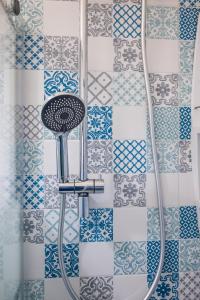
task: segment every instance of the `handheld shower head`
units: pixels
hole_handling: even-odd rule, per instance
[[[63,93],[61,93],[54,96],[44,104],[41,114],[41,118],[44,125],[46,127],[50,130],[55,133],[64,133],[68,132],[79,125],[82,121],[85,115],[85,108],[84,104],[81,99],[74,95]]]

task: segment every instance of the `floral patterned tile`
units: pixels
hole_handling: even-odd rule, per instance
[[[194,47],[195,47],[194,41],[182,41],[184,40],[180,41],[180,72],[186,74],[184,73],[188,73],[192,74],[193,70],[194,51]]]
[[[144,76],[142,72],[139,72],[127,71],[125,72],[114,72],[113,79],[113,99],[114,105],[141,105],[145,102],[146,98],[145,85],[144,80]]]
[[[93,140],[89,141],[88,142],[88,173],[92,173],[96,174],[103,173],[112,173],[112,141],[100,140],[91,141]]]
[[[24,299],[27,300],[44,300],[44,280],[25,280],[24,283],[24,290],[23,288],[24,295]]]
[[[179,164],[180,172],[183,173],[191,172],[192,170],[192,156],[191,141],[180,141],[179,144]]]
[[[180,220],[180,238],[185,239],[200,238],[199,230],[198,225],[197,207],[195,206],[185,206],[179,208]]]
[[[146,261],[146,242],[115,242],[114,245],[114,275],[122,275],[141,274],[145,274],[147,266]]]
[[[189,106],[191,105],[192,89],[192,74],[180,74],[179,77],[179,95],[180,105],[183,106]]]
[[[102,3],[89,3],[88,6],[88,36],[99,37],[97,36],[104,37],[112,37],[112,4]]]
[[[27,139],[25,139],[23,144],[24,164],[23,169],[25,174],[28,175],[30,174],[31,175],[43,174],[43,157],[44,153],[43,146],[43,142],[38,140],[34,140],[34,141]]]
[[[107,276],[103,277],[82,277],[80,280],[80,300],[90,300],[91,298],[94,300],[113,300],[113,277],[111,276]]]
[[[36,106],[30,105],[28,106],[24,106],[23,109],[23,134],[24,138],[27,138],[31,140],[35,139],[39,139],[38,140],[43,138],[43,126],[41,120],[41,106]]]
[[[112,107],[110,106],[89,106],[88,109],[88,139],[91,140],[95,140],[99,139],[104,140],[108,140],[112,139]]]
[[[23,181],[23,190],[24,204],[24,208],[27,209],[38,209],[43,208],[44,194],[44,176],[25,176],[24,180]]]
[[[189,273],[180,273],[180,278],[179,283],[180,281],[179,288],[179,289],[181,297],[182,300],[191,300],[198,299],[200,292],[199,277],[200,279],[200,272],[191,272]]]
[[[178,74],[154,74],[150,73],[149,76],[150,86],[153,104],[156,105],[164,105],[168,106],[170,105],[174,106],[178,106],[179,102],[178,95],[178,85],[179,79]]]
[[[114,207],[118,207],[131,206],[129,207],[136,206],[142,207],[146,206],[146,197],[145,193],[146,185],[146,176],[145,174],[133,175],[127,175],[115,174],[114,177],[115,190],[114,201]]]
[[[91,105],[108,105],[112,103],[112,97],[113,99],[112,92],[112,83],[113,79],[112,78],[112,74],[107,72],[89,72],[88,75],[88,104]]]
[[[24,210],[23,215],[23,228],[24,242],[34,243],[39,244],[44,243],[44,239],[43,228],[44,211],[42,210]]]
[[[199,9],[198,9],[194,7],[187,8],[181,7],[179,8],[180,24],[180,39],[185,40],[194,40],[196,37],[196,31],[199,13]]]
[[[128,70],[144,72],[143,71],[142,55],[141,48],[141,41],[139,40],[131,40],[115,38],[114,41],[114,72],[128,71]]]
[[[78,277],[79,275],[79,245],[77,244],[63,244],[63,251],[64,257],[65,267],[67,274],[68,277]],[[56,244],[48,244],[50,245],[45,245],[45,278],[61,278],[61,273],[59,265],[58,252],[58,248]]]
[[[190,140],[191,138],[191,108],[189,107],[181,107],[180,110],[180,139],[183,140]]]
[[[200,267],[200,240],[199,238],[197,239],[185,239],[180,240],[180,251],[179,255],[180,263],[180,272],[186,272],[195,271],[199,271]]]

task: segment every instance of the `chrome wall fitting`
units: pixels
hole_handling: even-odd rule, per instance
[[[104,191],[104,180],[100,179],[88,179],[90,180],[80,181],[74,181],[76,180],[69,182],[59,183],[59,192],[62,193],[69,193],[80,194],[80,196],[86,194],[92,194],[103,193]]]

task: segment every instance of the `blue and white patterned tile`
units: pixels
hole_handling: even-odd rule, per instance
[[[27,139],[25,139],[23,145],[23,155],[24,153],[23,170],[24,174],[28,175],[32,175],[43,174],[43,166],[44,162],[43,159],[44,153],[43,142],[39,140],[34,140],[34,141]]]
[[[39,70],[44,68],[44,56],[43,52],[44,46],[44,37],[41,35],[35,35],[33,36],[29,35],[25,35],[24,40],[24,51],[23,64],[25,69],[32,70]]]
[[[79,86],[78,77],[78,73],[74,72],[60,71],[44,71],[44,84],[45,98],[50,97],[55,94],[59,92],[65,92],[74,94],[78,94]]]
[[[136,71],[143,72],[142,52],[141,51],[141,41],[139,40],[132,40],[115,38],[113,41],[114,43],[114,64],[113,69],[114,67],[114,72],[131,71]]]
[[[80,241],[83,242],[109,242],[113,240],[113,210],[108,208],[103,208],[105,209],[90,209],[90,216],[87,218],[81,218],[80,223]]]
[[[186,272],[195,271],[199,271],[200,267],[200,240],[199,238],[197,239],[184,239],[180,240],[180,251],[179,255],[180,265],[180,272]]]
[[[44,63],[45,69],[50,70],[65,70],[75,72],[79,71],[78,70],[78,38],[74,37],[58,36],[45,36],[44,41]]]
[[[146,142],[143,140],[125,140],[123,141],[117,140],[115,141],[114,142],[114,147],[113,151],[114,155],[113,159],[114,165],[114,172],[117,173],[145,173],[146,171]]]
[[[189,106],[191,105],[192,89],[192,74],[180,74],[179,77],[179,95],[180,105],[183,106]]]
[[[190,8],[195,7],[199,8],[199,0],[179,0],[179,3],[181,7]]]
[[[166,239],[171,240],[175,239],[179,239],[180,234],[179,217],[179,210],[178,208],[174,208],[170,207],[172,208],[165,208],[164,211],[165,225],[165,229]],[[147,212],[147,232],[148,240],[159,240],[160,238],[160,228],[159,219],[158,208],[149,208]]]
[[[179,143],[175,141],[169,141],[165,140],[167,141],[158,141],[156,142],[159,167],[160,173],[178,173],[179,171]],[[153,160],[152,155],[152,150],[150,142],[148,142],[147,145],[147,172],[151,173],[154,172]]]
[[[113,155],[112,156],[113,148],[112,141],[106,140],[89,140],[88,143],[88,173],[100,174],[101,173],[112,173],[113,163],[112,161]]]
[[[89,72],[88,75],[88,104],[91,105],[108,105],[112,104],[113,94],[112,87],[113,77],[112,79],[112,74],[107,72]]]
[[[179,11],[180,21],[180,39],[185,40],[195,40],[196,36],[196,32],[198,19],[199,13],[199,9],[192,7],[188,8],[180,7]]]
[[[78,277],[79,275],[79,245],[77,244],[63,244],[63,250],[65,269],[68,277]],[[61,273],[59,265],[58,252],[58,248],[56,244],[48,244],[50,245],[45,245],[45,278],[59,278],[61,277]]]
[[[175,40],[179,38],[179,10],[173,7],[160,7],[152,6],[147,9],[147,34],[148,38],[155,39],[164,39]]]
[[[97,37],[112,37],[112,4],[104,3],[89,3],[88,6],[88,36]]]
[[[178,95],[178,87],[179,79],[178,74],[156,74],[151,73],[149,76],[150,86],[153,104],[155,105],[174,106],[178,106],[179,102]]]
[[[75,243],[79,242],[79,219],[77,210],[73,209],[66,209],[65,214],[64,234],[64,238],[63,239],[64,243]],[[58,235],[59,217],[60,213],[59,210],[51,209],[49,210],[45,210],[44,225],[44,232],[45,244],[52,244],[57,243]]]
[[[129,71],[125,72],[114,72],[113,79],[113,99],[114,105],[141,105],[145,102],[146,96],[144,78],[144,76],[142,72],[138,72]]]
[[[44,280],[25,280],[24,282],[23,291],[24,295],[23,295],[25,300],[44,300]]]
[[[97,277],[82,277],[80,280],[80,300],[90,300],[91,298],[94,300],[113,300],[113,277],[111,276],[107,276],[101,277],[103,276],[99,276]]]
[[[181,107],[180,110],[180,139],[183,140],[190,140],[191,138],[191,108],[189,107]]]
[[[24,204],[24,208],[27,209],[39,209],[43,208],[44,196],[44,176],[25,176],[23,183],[23,188]]]
[[[15,52],[16,51],[15,55],[16,55],[15,61],[16,69],[23,69],[24,63],[23,65],[24,58],[23,60],[24,50],[24,35],[21,34],[17,34],[16,37],[16,48]]]
[[[181,297],[182,300],[191,300],[198,299],[200,292],[199,277],[200,279],[200,272],[189,272],[185,273],[180,273],[179,288],[180,293]]]
[[[180,141],[179,144],[179,170],[181,173],[185,173],[193,171],[192,170],[192,154],[191,141]]]
[[[119,38],[117,37],[126,38],[140,38],[141,32],[141,5],[135,5],[129,4],[129,5],[121,3],[122,4],[114,4],[113,9],[113,33],[114,37]]]
[[[155,291],[150,299],[151,300],[178,300],[179,298],[179,275],[178,273],[174,273],[168,274],[166,273],[161,275],[160,280]],[[152,284],[155,276],[154,274],[148,274],[147,279],[149,287],[149,289]]]
[[[114,200],[114,207],[122,207],[126,206],[133,207],[135,206],[142,207],[146,206],[146,176],[145,174],[133,175],[129,175],[115,174],[114,177],[114,185],[115,189]]]
[[[108,140],[112,139],[112,107],[110,106],[89,106],[88,109],[88,139],[91,140],[95,140],[99,139],[104,140]]]
[[[43,138],[43,126],[41,120],[41,106],[37,106],[29,105],[23,107],[23,137],[28,139],[35,140],[33,139],[39,140]]]
[[[195,206],[184,206],[186,207],[181,207],[179,208],[180,220],[180,238],[185,239],[200,238],[199,230],[198,225],[197,207]]]
[[[128,242],[115,242],[114,245],[114,275],[122,275],[141,274],[145,274],[147,270],[146,253],[146,242],[140,242],[142,241],[136,242],[130,242],[126,241]]]
[[[182,41],[184,40],[180,41],[180,72],[183,73],[188,73],[192,74],[193,70],[194,51],[195,44],[194,41]]]
[[[179,272],[179,241],[177,240],[167,240],[165,243],[165,257],[164,264],[162,270],[163,273]],[[148,241],[147,244],[147,272],[150,273],[155,273],[157,269],[159,263],[160,253],[160,241]]]
[[[23,215],[23,234],[24,242],[34,243],[36,244],[40,244],[44,243],[43,223],[44,221],[44,211],[42,210],[24,210]]]

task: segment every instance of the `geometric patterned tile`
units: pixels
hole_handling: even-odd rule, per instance
[[[141,53],[141,41],[139,40],[131,40],[115,38],[113,41],[114,41],[114,72],[129,71],[127,70],[138,71],[143,72],[142,51]]]
[[[25,69],[36,70],[34,69],[40,70],[38,69],[43,69],[44,61],[43,54],[44,44],[44,40],[43,36],[35,36],[25,35],[24,42],[24,67]]]
[[[185,40],[194,40],[196,37],[196,32],[198,17],[199,13],[199,9],[190,7],[191,8],[186,8],[180,7],[179,11],[180,19],[180,39]]]
[[[30,105],[28,106],[24,106],[23,109],[23,132],[24,138],[27,138],[32,140],[35,139],[42,139],[43,137],[43,128],[40,115],[41,113],[41,106],[36,106]]]
[[[79,245],[77,244],[63,244],[63,250],[65,269],[68,277],[78,277],[79,275]],[[61,273],[59,265],[58,252],[58,246],[55,244],[48,244],[50,245],[45,245],[45,278],[59,278],[61,277]]]
[[[179,241],[177,240],[167,240],[165,243],[165,257],[164,264],[162,269],[162,273],[180,272],[179,271]],[[148,241],[147,244],[147,272],[150,273],[155,273],[157,269],[159,261],[160,253],[160,241]]]
[[[146,183],[146,176],[145,174],[133,175],[128,175],[114,174],[115,191],[114,200],[114,207],[122,207],[126,206],[133,207],[135,206],[142,207],[146,206],[146,197],[145,193]]]
[[[103,72],[89,72],[88,75],[88,104],[91,105],[106,105],[111,102],[112,102],[112,75],[111,73]]]
[[[23,225],[24,241],[25,242],[40,244],[44,242],[43,227],[44,210],[28,210],[30,211],[24,210],[23,212],[23,217],[24,221]]]
[[[180,284],[179,289],[181,297],[181,300],[193,300],[198,299],[198,298],[200,294],[200,272],[191,272],[189,273],[180,273],[180,281],[179,279]]]
[[[79,85],[78,78],[78,73],[62,71],[58,71],[44,71],[44,86],[45,96],[46,98],[50,97],[59,92],[63,92],[75,94],[78,94]]]
[[[88,143],[88,173],[98,174],[99,173],[112,173],[112,141],[107,140],[89,140]]]
[[[182,173],[191,172],[192,170],[192,155],[191,142],[189,141],[180,141],[179,144],[179,171]]]
[[[112,107],[108,106],[89,106],[88,109],[88,139],[91,140],[95,140],[99,139],[104,140],[112,139]]]
[[[88,218],[81,218],[80,221],[80,241],[83,242],[109,242],[113,240],[113,210],[108,208],[105,208],[101,209],[90,209],[90,214]]]
[[[141,33],[141,5],[123,5],[117,4],[113,6],[113,33],[114,37],[119,37],[126,38],[130,37],[131,38],[139,38]]]
[[[145,102],[146,96],[144,81],[144,76],[142,72],[139,72],[127,71],[125,72],[114,72],[113,77],[113,99],[114,105],[140,105]]]
[[[113,277],[109,276],[106,276],[102,277],[82,277],[80,280],[80,300],[92,300],[90,299],[97,300],[113,300]]]
[[[23,168],[24,174],[29,175],[34,175],[43,174],[43,154],[44,156],[43,142],[40,140],[33,140],[25,139],[23,144],[23,148],[24,162],[23,160],[24,165]]]
[[[133,242],[115,242],[114,245],[114,274],[117,275],[122,275],[141,274],[145,274],[147,270],[146,255],[146,242],[137,242],[131,241]]]
[[[149,74],[150,86],[152,96],[152,100],[154,105],[171,105],[176,106],[179,104],[178,93],[178,78],[179,80],[178,74]]]
[[[170,274],[162,274],[159,281],[156,289],[153,295],[150,299],[153,300],[177,300],[179,299],[178,294],[179,296],[178,286],[179,288],[179,274],[177,273],[172,273]],[[152,284],[155,276],[154,274],[148,274],[147,278],[149,289]]]
[[[176,8],[170,7],[153,7],[153,6],[148,8],[147,13],[147,34],[148,38],[159,39],[164,39],[175,40],[179,38],[179,12]]]
[[[170,207],[172,208],[165,208],[164,211],[165,225],[165,229],[166,239],[169,240],[179,239],[180,234],[179,217],[179,210],[178,208],[174,208]],[[148,240],[159,240],[160,238],[160,228],[159,219],[158,208],[148,208],[147,217],[147,232]]]
[[[184,239],[180,240],[180,252],[179,256],[180,262],[180,272],[186,272],[195,271],[199,271],[200,269],[200,240],[199,238],[197,239]]]
[[[44,194],[44,176],[25,176],[23,184],[23,190],[24,204],[24,208],[27,209],[38,209],[43,208]]]
[[[14,69],[15,67],[16,60],[15,53],[15,49],[16,39],[15,34],[13,34],[10,30],[10,33],[8,34],[1,34],[1,58],[3,62],[4,66],[4,68],[9,69]]]
[[[190,106],[191,104],[192,85],[192,74],[180,74],[179,77],[179,95],[180,105],[183,106]]]
[[[27,300],[44,300],[44,280],[25,280],[24,283],[24,291],[23,289],[24,295],[24,299]]]
[[[191,108],[189,107],[181,107],[180,110],[180,139],[183,140],[190,140],[191,136]]]
[[[89,3],[88,6],[88,36],[92,36],[95,37],[99,36],[102,37],[112,37],[112,4],[107,4]]]
[[[180,72],[183,73],[188,73],[192,74],[193,70],[194,51],[194,45],[195,47],[194,41],[182,41],[184,40],[180,41]]]
[[[44,59],[45,69],[48,70],[59,70],[78,71],[78,38],[74,37],[58,36],[45,36],[44,43]]]
[[[63,240],[65,244],[66,243],[75,243],[79,241],[79,218],[77,210],[71,209],[66,209],[65,214],[64,236]],[[58,235],[59,216],[60,214],[59,210],[56,210],[52,209],[50,210],[45,210],[44,226],[45,244],[49,244],[57,243]]]
[[[16,42],[15,48],[16,46],[15,53],[16,51],[15,56],[15,65],[16,69],[23,69],[24,65],[23,63],[24,61],[24,35],[20,34],[19,34],[16,35],[16,39],[15,44]]]
[[[123,141],[117,140],[115,141],[114,142],[114,150],[113,148],[114,158],[113,160],[114,164],[114,172],[117,173],[145,173],[146,171],[146,142],[143,140],[125,140]]]
[[[180,207],[179,211],[180,213],[180,238],[185,239],[200,238],[199,230],[198,225],[197,207],[195,206],[186,206],[184,207]]]

